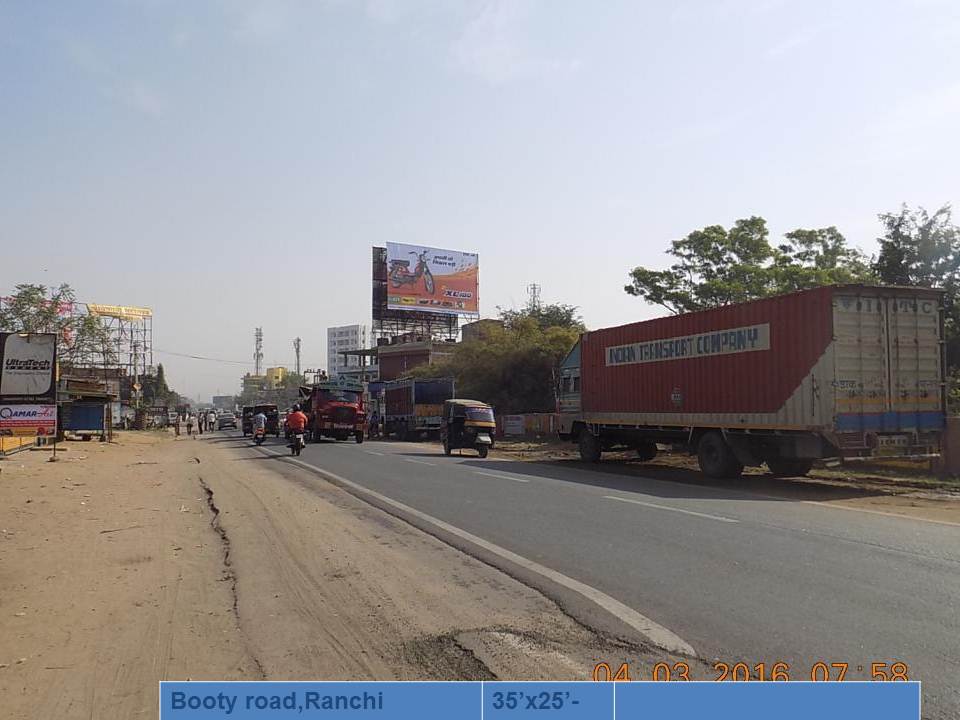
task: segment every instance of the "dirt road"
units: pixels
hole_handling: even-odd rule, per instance
[[[552,601],[508,576],[375,509],[312,474],[247,449],[228,449],[220,433],[196,438],[127,433],[115,444],[74,443],[59,463],[46,463],[47,453],[24,453],[0,463],[0,690],[6,718],[132,718],[153,716],[159,679],[587,679],[596,661],[651,664],[667,657],[662,652],[603,637],[569,619]]]

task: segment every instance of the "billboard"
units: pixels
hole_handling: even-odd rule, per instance
[[[152,310],[148,308],[144,308],[129,306],[121,306],[87,303],[88,314],[96,316],[117,318],[123,320],[141,320],[152,317]]]
[[[0,436],[9,437],[36,436],[52,436],[56,434],[57,409],[55,405],[10,405],[0,404]]]
[[[387,308],[391,310],[414,311],[433,313],[474,315],[479,314],[478,281],[478,254],[397,243],[386,243],[387,253]]]
[[[0,333],[0,399],[4,402],[35,402],[43,400],[55,401],[56,334],[51,333],[26,334],[16,333]]]

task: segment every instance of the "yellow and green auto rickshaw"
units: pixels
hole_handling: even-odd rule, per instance
[[[496,426],[493,409],[490,405],[479,401],[464,399],[453,399],[444,401],[443,416],[441,427],[441,437],[445,454],[450,455],[453,449],[475,448],[481,458],[486,457],[490,448],[494,446],[494,434]]]

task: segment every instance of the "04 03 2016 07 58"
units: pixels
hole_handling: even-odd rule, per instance
[[[836,681],[868,679],[876,681],[909,681],[909,669],[906,663],[896,660],[882,662],[872,662],[868,664],[852,664],[848,662],[835,662],[819,661],[807,667],[799,668],[782,661],[770,663],[763,662],[752,664],[743,661],[732,663],[717,661],[713,666],[716,673],[712,678],[692,677],[689,664],[682,661],[671,663],[665,662],[655,663],[647,674],[638,666],[625,662],[617,664],[602,662],[596,664],[593,671],[593,680],[602,682],[609,681],[630,681],[634,680],[667,681],[713,680],[718,681],[783,681],[798,680],[821,681]],[[869,670],[867,677],[862,676]]]

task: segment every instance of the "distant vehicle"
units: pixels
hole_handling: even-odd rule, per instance
[[[217,429],[220,430],[227,428],[237,429],[237,420],[234,412],[224,411],[217,416]]]
[[[276,404],[259,404],[253,406],[251,416],[251,426],[252,424],[252,417],[262,412],[267,417],[266,433],[271,434],[278,438],[280,437],[280,425],[278,408]]]
[[[352,436],[358,443],[362,443],[364,438],[365,416],[362,383],[342,378],[321,382],[309,387],[301,387],[300,392],[302,399],[301,405],[308,418],[308,429],[312,435],[312,439],[323,437],[345,440]]]
[[[440,434],[443,416],[443,403],[455,396],[455,384],[453,378],[434,378],[430,379],[415,379],[391,381],[384,384],[384,433],[405,440],[418,439],[427,436]]]
[[[441,438],[445,455],[450,455],[453,449],[469,448],[476,449],[481,458],[485,458],[494,444],[493,436],[496,429],[496,424],[493,409],[490,405],[479,401],[464,399],[453,399],[445,401],[442,407],[442,417]]]
[[[926,455],[939,452],[946,408],[943,348],[943,291],[932,289],[838,285],[584,333],[560,367],[560,437],[578,444],[582,460],[597,463],[603,450],[634,449],[643,460],[653,459],[661,443],[696,453],[702,472],[710,478],[737,478],[745,467],[766,464],[774,475],[803,476],[818,458],[888,455]]]
[[[241,428],[243,436],[251,434],[253,429],[252,424],[252,420],[255,413],[253,411],[253,406],[243,406],[241,413]]]

